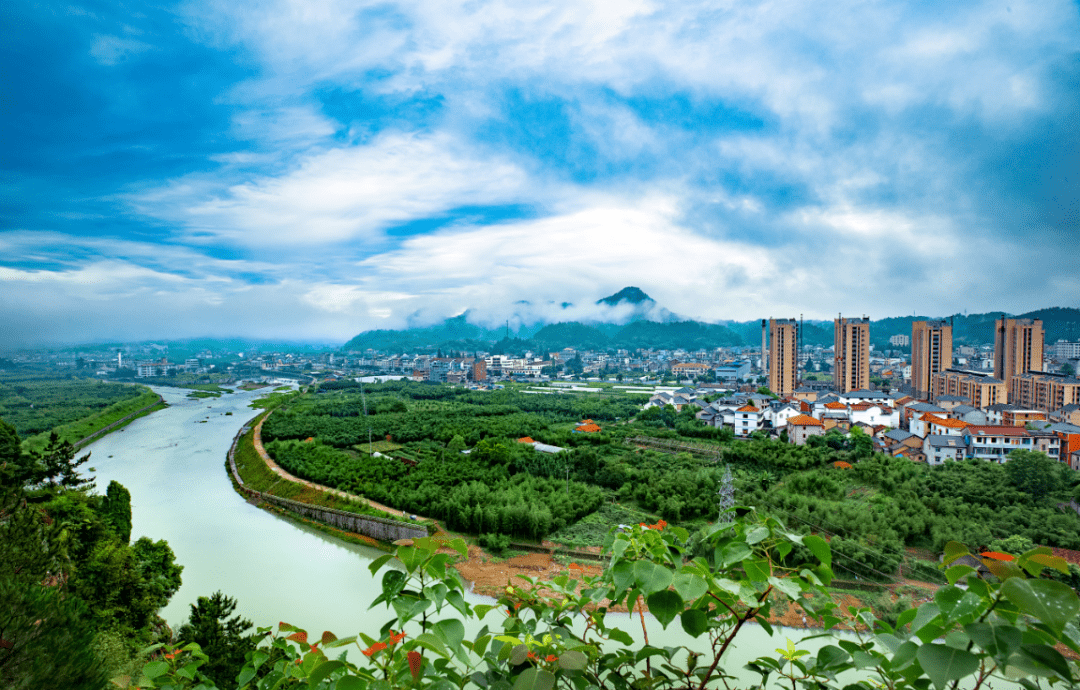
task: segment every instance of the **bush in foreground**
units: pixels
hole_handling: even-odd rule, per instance
[[[841,611],[823,595],[832,576],[830,546],[820,537],[794,535],[773,519],[752,517],[715,526],[709,536],[711,555],[685,560],[687,532],[664,524],[644,525],[608,537],[609,565],[599,577],[575,577],[575,568],[540,587],[509,587],[494,604],[471,605],[464,599],[465,586],[434,539],[421,539],[371,563],[372,573],[382,572],[382,593],[371,606],[385,605],[392,615],[378,630],[372,623],[357,635],[341,639],[326,631],[316,640],[300,629],[283,622],[249,658],[237,681],[240,688],[305,688],[329,690],[412,688],[477,688],[511,690],[566,688],[731,688],[743,684],[724,666],[724,654],[749,621],[771,630],[766,619],[775,603],[796,600],[828,630],[845,621],[858,626],[857,639],[838,639],[813,653],[790,644],[746,665],[762,679],[753,686],[814,690],[833,688],[976,689],[1007,678],[1032,690],[1044,684],[1077,688],[1078,668],[1054,647],[1061,644],[1080,654],[1080,597],[1065,584],[1040,577],[1045,569],[1069,570],[1046,549],[1033,549],[1018,557],[991,553],[982,559],[988,575],[966,564],[947,567],[948,582],[929,603],[897,613],[894,625],[879,619],[868,609]],[[146,665],[139,687],[212,688],[197,669],[206,659],[197,645],[188,645]],[[635,643],[605,615],[614,606],[626,606],[646,630],[677,625],[709,651]],[[799,545],[817,561],[794,568],[778,565]],[[336,648],[354,645],[362,651],[356,662],[330,658]],[[946,566],[969,554],[966,547],[952,542],[946,550]],[[485,625],[472,640],[465,637],[464,619],[477,619]],[[856,671],[859,681],[837,680],[846,671]],[[465,543],[457,539],[449,545],[464,555]],[[395,556],[400,567],[385,568]],[[653,616],[646,620],[643,603]]]

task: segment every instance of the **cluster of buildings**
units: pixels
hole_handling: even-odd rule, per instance
[[[886,394],[869,390],[869,320],[839,318],[835,322],[833,390],[828,394],[799,385],[798,322],[793,319],[762,320],[762,366],[767,373],[770,390],[780,398],[757,407],[752,401],[738,408],[712,403],[698,415],[706,423],[731,425],[739,437],[760,429],[778,432],[783,425],[790,442],[800,444],[833,428],[846,429],[859,424],[874,439],[881,451],[933,464],[970,457],[1004,462],[1012,449],[1037,450],[1080,470],[1080,380],[1065,373],[1044,370],[1045,337],[1041,320],[1001,318],[996,321],[992,371],[953,367],[952,325],[946,321],[915,321],[912,326],[909,389]],[[1054,354],[1068,357],[1077,353],[1070,343],[1058,343]],[[798,404],[797,416],[785,411]]]

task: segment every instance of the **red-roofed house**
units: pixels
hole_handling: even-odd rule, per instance
[[[823,436],[825,433],[825,428],[822,422],[808,415],[802,414],[789,419],[787,423],[788,442],[798,445],[804,445],[811,436]]]
[[[573,430],[574,432],[589,433],[594,433],[602,431],[601,427],[593,423],[589,423],[580,425]]]
[[[737,437],[749,437],[752,433],[760,428],[761,422],[761,412],[755,407],[751,405],[746,405],[735,410],[734,417],[734,432]]]
[[[969,425],[968,423],[960,420],[947,418],[942,419],[936,417],[928,422],[928,435],[958,436],[962,436],[964,431]]]

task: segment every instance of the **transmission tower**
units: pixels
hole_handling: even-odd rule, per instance
[[[731,471],[729,465],[725,465],[725,471],[721,481],[721,485],[718,491],[719,501],[719,516],[718,520],[721,522],[730,522],[732,519],[732,514],[725,512],[735,505],[735,491]]]

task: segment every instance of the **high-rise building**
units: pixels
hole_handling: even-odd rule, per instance
[[[1010,404],[1023,408],[1038,410],[1049,412],[1058,410],[1067,405],[1080,405],[1080,380],[1063,374],[1032,371],[1022,374],[1017,374],[1009,382],[1009,398]]]
[[[1013,319],[1003,318],[995,320],[994,376],[1010,385],[1014,376],[1034,370],[1042,371],[1044,342],[1044,335],[1042,321],[1037,319]]]
[[[769,319],[766,323],[763,319],[763,360],[767,351],[768,387],[775,394],[782,397],[792,395],[798,383],[797,366],[797,350],[798,322],[793,319]],[[768,338],[767,349],[765,344],[766,325]]]
[[[911,377],[913,397],[923,400],[935,399],[944,393],[940,390],[936,390],[936,379],[935,375],[952,367],[952,326],[944,320],[938,321],[913,321],[911,339],[912,345],[911,356],[912,373]]]
[[[1008,388],[1006,383],[998,379],[991,377],[985,372],[961,370],[957,369],[947,369],[934,375],[934,382],[931,387],[935,391],[935,397],[945,395],[964,397],[972,407],[984,408],[994,404],[1005,403],[1008,398],[1007,392]]]
[[[847,319],[840,317],[834,321],[834,387],[837,393],[846,393],[859,390],[868,390],[870,386],[869,359],[869,318]]]

